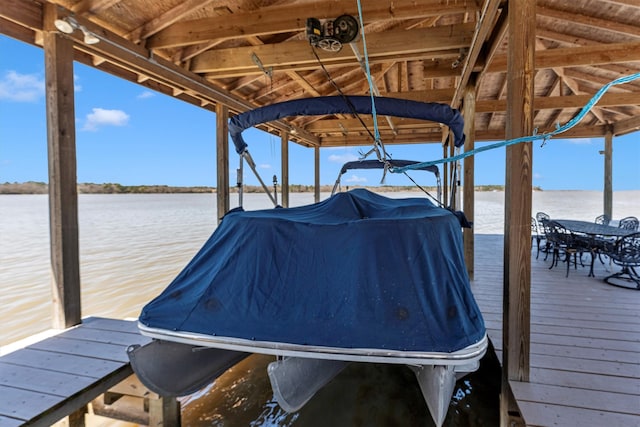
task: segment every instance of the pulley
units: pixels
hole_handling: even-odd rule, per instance
[[[358,22],[353,16],[347,15],[342,15],[334,20],[322,20],[315,18],[308,18],[306,27],[307,37],[311,45],[331,52],[337,52],[341,49],[343,45],[354,41],[358,34]]]

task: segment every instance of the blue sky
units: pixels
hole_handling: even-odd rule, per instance
[[[74,67],[77,159],[77,182],[118,183],[125,185],[163,184],[179,186],[216,185],[215,130],[216,114],[77,63]],[[44,90],[44,57],[41,49],[0,35],[0,182],[48,181],[45,103]],[[552,139],[543,147],[534,141],[534,185],[547,190],[601,190],[603,186],[603,138],[573,140]],[[629,135],[614,138],[613,170],[613,190],[640,190],[640,131]],[[270,184],[275,173],[280,181],[280,138],[251,128],[243,134],[263,179]],[[480,153],[475,158],[475,184],[504,184],[505,166],[505,149],[501,148]],[[314,184],[314,150],[289,143],[290,184]],[[367,151],[369,147],[321,149],[321,184],[333,184],[343,162],[358,159],[360,150]],[[387,150],[394,158],[427,161],[442,158],[442,150],[438,144],[387,146]],[[381,179],[380,172],[355,172],[344,175],[342,184],[378,185]],[[237,154],[230,148],[231,185],[235,184],[235,169],[238,164]],[[385,184],[411,185],[403,176],[389,175]],[[413,177],[420,183],[431,185],[433,180],[414,172]],[[258,182],[245,167],[245,183],[254,185]]]

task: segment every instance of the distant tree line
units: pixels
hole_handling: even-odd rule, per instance
[[[129,186],[116,183],[105,183],[101,184],[91,183],[79,183],[77,189],[79,194],[105,194],[184,193],[216,193],[216,187],[202,186],[185,187],[161,185],[145,185]],[[30,181],[21,183],[12,183],[6,182],[0,184],[0,194],[48,194],[48,183]],[[420,191],[416,186],[354,186],[342,185],[342,189],[365,188],[378,192],[397,192]],[[312,185],[289,184],[289,193],[297,193],[314,192],[316,188]],[[475,191],[504,191],[504,185],[480,185],[475,187]],[[260,193],[264,191],[261,186],[245,186],[242,190],[247,193]],[[319,190],[326,193],[332,190],[333,186],[323,184]],[[231,187],[230,192],[237,193],[238,187]],[[435,191],[435,187],[422,187],[429,191]],[[534,191],[542,191],[541,187],[534,187]],[[282,188],[278,186],[278,193]],[[274,187],[267,187],[272,191]]]

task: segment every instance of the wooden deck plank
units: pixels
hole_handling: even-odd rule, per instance
[[[60,335],[62,337],[110,344],[121,345],[142,344],[148,341],[147,339],[138,333],[132,333],[109,330],[88,328],[73,328]]]
[[[608,391],[598,391],[581,388],[575,388],[526,382],[512,381],[511,386],[512,390],[517,400],[522,401],[528,401],[545,403],[578,408],[609,412],[615,412],[632,415],[640,415],[640,407],[638,397],[631,394],[615,393]]]
[[[97,329],[115,331],[131,333],[135,334],[139,334],[137,323],[135,320],[131,321],[124,321],[119,319],[115,319],[98,317],[90,317],[83,320],[83,328],[88,329],[90,328]]]
[[[0,395],[2,395],[2,399],[0,399],[0,413],[5,416],[19,419],[25,421],[32,419],[34,413],[40,413],[45,411],[49,408],[58,404],[63,400],[61,396],[58,396],[10,387],[0,385]]]
[[[51,353],[46,351],[36,350],[29,348],[24,349],[1,357],[4,364],[11,364],[26,367],[37,368],[50,371],[81,375],[93,378],[99,378],[119,368],[123,364],[118,362],[107,360],[88,357],[78,356],[71,354]]]
[[[0,415],[0,427],[17,427],[23,424],[23,421],[18,419],[8,417]]]
[[[638,417],[633,415],[587,409],[580,409],[566,406],[535,402],[521,401],[518,405],[527,423],[527,427],[566,427],[570,426],[591,427],[614,427],[638,426]]]
[[[536,310],[538,316],[546,318],[556,319],[560,317],[564,319],[579,321],[587,320],[590,321],[597,321],[605,326],[608,323],[623,323],[636,322],[640,320],[640,316],[636,314],[637,310],[631,311],[625,311],[618,308],[604,308],[600,305],[596,305],[589,307],[589,312],[584,312],[585,305],[575,306],[571,306],[560,304],[538,304],[532,303],[532,308]],[[481,303],[484,309],[493,313],[500,313],[502,309],[499,304],[492,304],[484,301],[480,298],[476,299]]]
[[[567,387],[589,389],[603,391],[610,391],[618,393],[636,394],[640,395],[640,382],[636,378],[622,377],[613,378],[610,376],[602,374],[586,373],[545,368],[531,367],[531,383],[563,386]]]
[[[575,372],[592,373],[603,374],[612,376],[612,380],[618,377],[640,378],[640,370],[637,363],[626,363],[568,358],[535,353],[531,353],[531,365],[537,367],[554,369],[558,369]]]
[[[637,361],[637,343],[632,342],[607,339],[600,339],[577,337],[573,337],[569,340],[564,336],[551,335],[536,333],[532,333],[530,337],[532,343],[543,345],[570,346],[577,348],[608,350],[615,352],[619,351],[634,354],[636,354]],[[502,336],[492,337],[492,341],[496,347],[502,348]]]
[[[34,344],[29,348],[56,353],[69,353],[74,355],[105,359],[120,362],[128,362],[128,356],[122,350],[122,345],[119,345],[74,339],[65,338],[60,336],[57,336]]]
[[[548,269],[549,261],[532,260],[531,297],[530,382],[511,382],[518,405],[528,426],[640,426],[640,299],[640,292],[608,286],[602,279],[610,273],[597,261],[595,267],[596,277],[587,277],[587,268],[572,269],[566,278],[564,268]],[[476,235],[476,262],[474,279],[471,286],[486,323],[489,335],[498,355],[502,357],[502,255],[494,258],[493,254],[502,254],[502,236]]]
[[[112,319],[88,318],[83,324],[41,341],[3,356],[0,360],[0,426],[14,426],[16,419],[36,425],[46,426],[54,423],[65,416],[76,411],[133,373],[126,354],[126,349],[130,344],[145,344],[151,340],[138,334],[136,322]]]
[[[61,396],[72,394],[76,391],[79,386],[84,388],[95,382],[95,378],[84,376],[22,366],[13,365],[0,362],[0,384],[17,388]]]

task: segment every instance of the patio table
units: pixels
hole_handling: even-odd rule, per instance
[[[573,232],[585,234],[592,236],[617,237],[623,237],[633,233],[636,231],[608,225],[600,224],[593,222],[579,220],[561,219],[553,219],[558,223],[568,230]]]
[[[589,274],[590,278],[594,276],[593,267],[595,259],[593,249],[600,253],[607,255],[607,250],[602,248],[612,248],[615,243],[613,240],[607,240],[607,238],[615,238],[616,242],[620,238],[634,233],[636,231],[588,221],[564,219],[556,219],[555,221],[572,233],[579,233],[587,236],[591,239],[592,247],[592,257]]]

